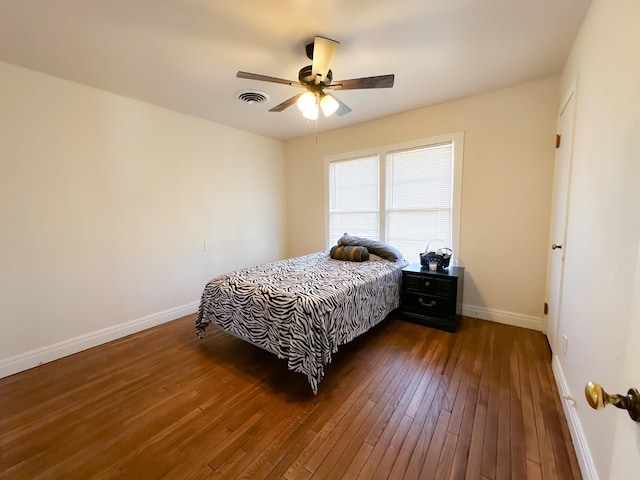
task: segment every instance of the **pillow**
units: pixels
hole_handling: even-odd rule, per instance
[[[330,255],[332,259],[360,262],[369,260],[369,253],[366,247],[359,246],[333,246],[330,251]]]
[[[396,248],[382,242],[359,237],[351,236],[346,233],[338,240],[338,246],[360,246],[365,247],[369,252],[391,261],[396,261],[403,258],[402,253]]]

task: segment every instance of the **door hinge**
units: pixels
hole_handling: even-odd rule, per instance
[[[547,302],[545,302],[544,305],[544,314],[547,315],[549,311],[549,306]]]
[[[560,147],[561,143],[561,135],[557,134],[556,137],[556,145],[555,147],[556,149]]]

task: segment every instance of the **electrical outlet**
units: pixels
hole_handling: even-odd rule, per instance
[[[212,247],[212,243],[211,240],[205,240],[204,243],[204,250],[206,251],[210,251]]]
[[[565,333],[562,336],[562,350],[565,357],[567,356],[568,346],[568,338]]]

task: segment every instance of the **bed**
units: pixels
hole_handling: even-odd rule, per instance
[[[217,277],[208,282],[203,292],[196,320],[196,333],[202,339],[208,327],[213,325],[269,351],[287,361],[288,369],[306,375],[313,393],[317,395],[318,385],[324,376],[325,369],[340,346],[349,342],[385,319],[389,313],[399,306],[401,270],[406,263],[401,257],[393,261],[379,258],[361,262],[335,260],[326,251],[244,269]]]

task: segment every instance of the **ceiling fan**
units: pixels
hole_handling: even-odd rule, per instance
[[[301,68],[298,75],[299,82],[274,77],[239,71],[236,76],[242,78],[296,86],[307,90],[292,97],[269,110],[273,112],[279,112],[296,103],[302,112],[304,117],[313,120],[317,119],[320,108],[327,117],[335,113],[340,116],[349,113],[351,109],[336,97],[324,90],[344,90],[382,88],[392,88],[394,83],[394,74],[351,79],[333,82],[333,74],[330,67],[340,42],[322,37],[316,36],[313,42],[305,46],[307,57],[312,60],[312,64]]]

